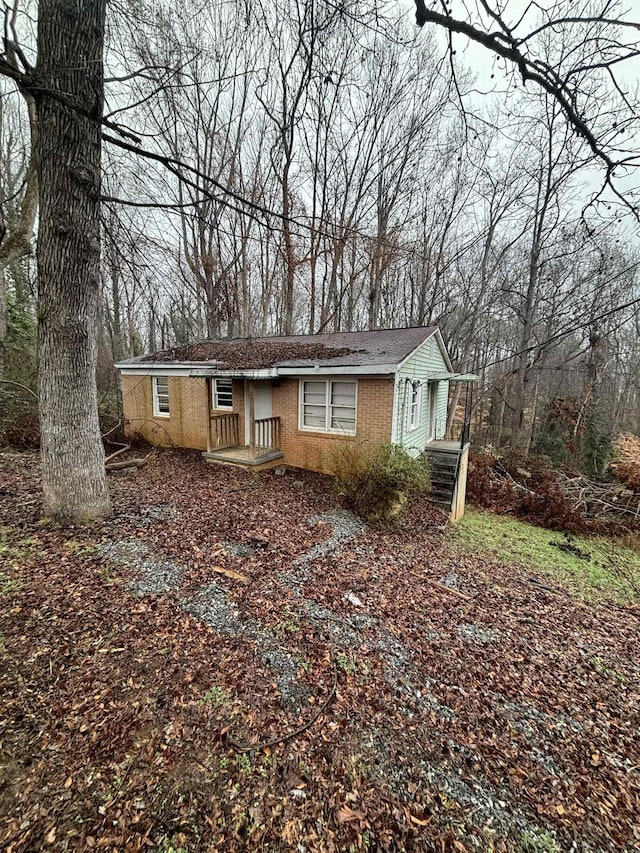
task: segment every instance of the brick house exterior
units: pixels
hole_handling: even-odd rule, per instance
[[[272,406],[281,421],[281,461],[293,466],[318,471],[328,471],[331,452],[337,441],[391,441],[394,385],[392,377],[357,376],[358,390],[356,435],[333,434],[303,431],[298,428],[299,379],[289,377],[272,384]],[[158,446],[185,447],[204,451],[208,450],[207,435],[210,413],[208,406],[211,399],[210,380],[204,377],[169,377],[170,418],[154,416],[152,397],[152,376],[124,375],[120,378],[127,438],[136,437]],[[243,380],[233,380],[233,412],[238,415],[239,436],[245,435],[245,384]]]
[[[449,380],[471,379],[454,373],[440,333],[434,326],[394,330],[203,342],[117,363],[120,372],[126,436],[143,438],[151,444],[200,449],[207,460],[261,468],[282,464],[330,473],[332,452],[339,442],[390,442],[403,445],[413,454],[436,451],[446,467],[446,453],[454,454],[456,473],[466,462],[457,443],[443,441],[446,425]]]

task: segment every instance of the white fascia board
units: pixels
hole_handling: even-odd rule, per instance
[[[190,376],[192,368],[184,365],[147,363],[145,364],[116,364],[115,367],[120,371],[122,375],[186,377]]]
[[[190,376],[196,378],[227,378],[236,379],[245,378],[251,380],[270,379],[278,377],[277,369],[273,368],[255,369],[226,370],[218,369],[196,368],[191,370]]]
[[[192,370],[196,367],[208,368],[212,368],[212,362],[208,361],[198,362],[192,361],[188,362],[170,361],[164,361],[156,362],[137,360],[129,360],[125,361],[117,362],[113,365],[117,369],[122,370],[141,369],[139,370],[156,369],[161,369],[165,370],[180,369]]]
[[[453,371],[454,369],[451,361],[440,330],[437,328],[435,333],[437,342],[438,342],[440,349],[448,369],[448,370]]]
[[[303,376],[316,375],[320,376],[333,375],[388,375],[395,374],[397,367],[395,364],[386,364],[382,365],[348,365],[336,366],[318,365],[306,367],[278,367],[277,372],[278,376]]]
[[[398,366],[394,364],[372,365],[353,365],[331,366],[324,365],[280,367],[258,369],[228,370],[211,368],[204,364],[200,367],[184,363],[166,362],[126,363],[115,363],[116,368],[124,375],[164,376],[209,377],[229,378],[266,379],[295,376],[360,375],[394,375]]]
[[[158,362],[135,363],[123,362],[114,365],[124,375],[165,376],[203,378],[210,377],[231,378],[268,379],[277,377],[278,373],[275,368],[244,370],[226,370],[212,368],[209,363],[203,362],[198,367],[198,363]]]

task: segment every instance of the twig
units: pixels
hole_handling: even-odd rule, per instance
[[[25,830],[24,828],[20,828],[6,839],[0,841],[0,851],[5,849],[22,834],[26,831],[28,835],[31,830],[28,828]]]
[[[0,384],[4,384],[11,385],[15,386],[27,392],[34,397],[36,401],[38,401],[38,397],[36,393],[31,389],[25,385],[21,383],[11,380],[0,379]]]
[[[115,426],[111,428],[101,436],[103,440],[106,440],[108,436],[112,433],[122,425],[122,420],[119,420]],[[110,443],[115,443],[113,442],[107,442]]]
[[[131,444],[123,444],[121,448],[116,451],[105,458],[105,465],[113,459],[119,455],[131,449]],[[114,444],[116,442],[108,442]]]
[[[562,594],[561,591],[555,588],[551,587],[532,577],[528,577],[528,581],[544,590],[554,594]]]
[[[135,467],[140,468],[144,466],[153,454],[155,449],[153,449],[143,458],[136,458],[125,461],[106,464],[105,467],[106,471],[112,471],[125,469],[129,467]]]
[[[446,585],[419,573],[411,571],[411,575],[431,584],[441,590],[468,601],[473,601],[473,597],[460,591]]]
[[[315,715],[305,724],[290,733],[266,742],[251,744],[241,744],[230,738],[227,738],[227,742],[239,753],[244,753],[263,750],[289,741],[308,730],[324,713],[333,699],[335,695],[337,687],[337,669],[334,664],[334,678],[333,685],[328,697]]]

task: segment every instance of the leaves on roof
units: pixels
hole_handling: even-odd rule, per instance
[[[145,356],[143,361],[152,362],[192,362],[215,361],[219,362],[219,367],[230,370],[255,369],[267,368],[283,362],[304,360],[313,361],[322,361],[358,352],[347,347],[333,347],[320,343],[285,342],[276,340],[270,341],[254,341],[249,339],[236,342],[204,342],[169,349]]]

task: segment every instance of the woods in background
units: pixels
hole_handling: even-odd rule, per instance
[[[242,3],[209,3],[195,15],[181,3],[139,4],[115,11],[107,29],[105,118],[123,129],[116,147],[104,131],[102,206],[102,294],[98,335],[98,386],[104,409],[116,410],[113,360],[211,337],[324,332],[438,323],[458,369],[481,376],[474,395],[472,435],[478,444],[511,445],[601,475],[608,461],[612,436],[621,432],[640,432],[640,256],[628,213],[611,191],[601,192],[594,148],[567,123],[558,100],[546,92],[509,83],[506,91],[481,101],[471,96],[478,68],[468,68],[432,34],[420,33],[391,5],[364,27],[353,5],[281,0],[252,8]],[[17,250],[0,256],[0,367],[4,378],[35,389],[35,269],[30,253],[35,211],[29,207],[33,137],[27,100],[16,98],[6,82],[1,103],[0,187],[6,228],[23,237]],[[633,146],[633,129],[592,69],[593,44],[576,27],[576,40],[570,46],[553,27],[539,35],[539,51],[561,72],[582,80],[581,115],[606,139]],[[2,386],[4,428],[31,405],[16,386]]]

